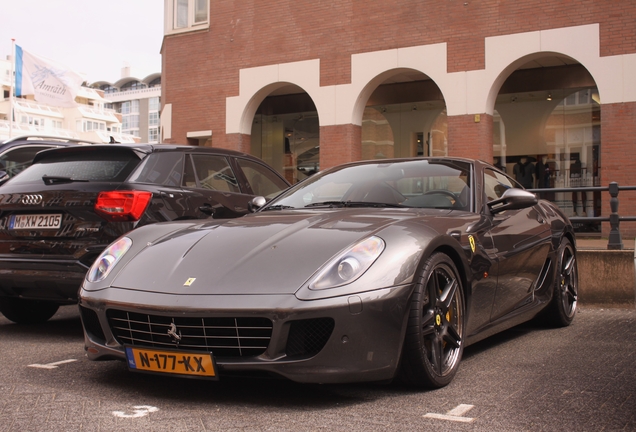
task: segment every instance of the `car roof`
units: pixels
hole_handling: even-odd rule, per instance
[[[157,152],[177,152],[200,153],[205,153],[226,156],[242,157],[257,160],[259,159],[249,154],[221,148],[171,144],[157,144],[141,143],[127,144],[117,143],[115,144],[95,144],[88,146],[75,146],[60,148],[54,148],[40,152],[35,157],[32,163],[36,163],[43,159],[60,153],[69,154],[74,154],[86,152],[90,152],[113,151],[133,152],[139,155],[145,155]]]
[[[85,140],[43,135],[22,135],[20,136],[11,138],[0,143],[0,149],[1,149],[18,145],[31,144],[44,144],[64,146],[66,145],[87,144],[96,144],[98,143]]]

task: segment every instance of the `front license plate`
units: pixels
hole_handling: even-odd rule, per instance
[[[129,370],[161,373],[212,378],[217,378],[213,357],[211,353],[206,353],[187,351],[169,351],[131,347],[127,346],[125,349]]]
[[[61,225],[62,215],[60,214],[35,214],[21,215],[12,215],[10,219],[9,229],[16,230],[23,230],[30,229],[28,230],[41,229],[59,229]]]

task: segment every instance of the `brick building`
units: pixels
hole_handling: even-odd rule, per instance
[[[499,163],[512,175],[525,175],[531,187],[560,187],[636,183],[631,173],[636,172],[636,3],[630,0],[546,1],[447,0],[389,1],[268,1],[165,0],[165,35],[162,48],[162,142],[209,145],[240,150],[259,156],[296,182],[315,170],[362,158],[442,155],[474,157]],[[587,192],[571,197],[556,193],[552,198],[571,216],[609,215],[609,199]],[[621,198],[621,213],[636,215],[636,201],[626,191]]]

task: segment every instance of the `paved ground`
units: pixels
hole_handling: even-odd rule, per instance
[[[129,373],[122,362],[90,362],[83,356],[81,327],[76,309],[67,306],[44,326],[17,326],[0,317],[0,431],[184,431],[432,431],[636,431],[636,309],[583,306],[570,328],[554,329],[533,325],[522,325],[467,348],[458,374],[449,387],[434,391],[421,391],[398,385],[301,385],[282,380],[227,379],[216,382],[177,379]]]

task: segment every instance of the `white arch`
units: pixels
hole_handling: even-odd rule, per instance
[[[587,69],[596,83],[603,104],[627,102],[636,101],[636,58],[636,54],[600,57],[600,37],[598,24],[587,25],[485,38],[485,54],[486,66],[484,70],[467,72],[467,114],[487,113],[492,115],[496,97],[505,79],[522,64],[533,59],[555,54],[565,55],[575,60]]]
[[[575,59],[588,70],[596,82],[603,103],[636,102],[636,54],[600,57],[599,24],[586,25],[491,37],[485,38],[485,68],[480,70],[447,73],[447,51],[445,43],[409,47],[351,55],[351,83],[331,86],[320,86],[320,63],[318,59],[244,69],[240,70],[239,95],[226,98],[226,133],[250,134],[253,116],[263,99],[274,90],[288,83],[296,85],[308,93],[317,108],[320,126],[354,124],[360,126],[364,107],[373,90],[385,79],[388,72],[403,69],[412,69],[420,72],[432,79],[441,90],[449,116],[493,113],[495,100],[504,80],[522,64],[533,58],[558,53]]]
[[[332,125],[334,113],[333,107],[334,103],[334,90],[333,86],[320,87],[320,68],[319,59],[299,62],[289,63],[244,69],[240,70],[239,96],[226,98],[226,133],[234,133],[251,134],[252,121],[256,111],[265,97],[277,89],[292,84],[301,88],[311,97],[317,109],[320,122],[326,121]]]

